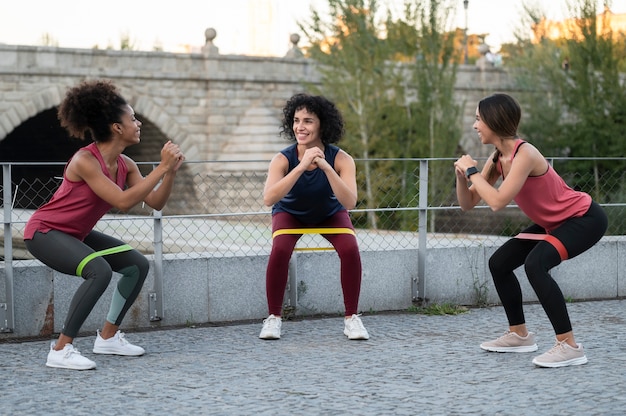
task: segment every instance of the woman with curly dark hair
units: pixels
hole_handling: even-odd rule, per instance
[[[82,277],[84,281],[74,295],[61,333],[56,342],[52,342],[46,364],[50,367],[82,370],[96,368],[96,363],[82,355],[72,344],[82,325],[108,286],[114,271],[122,275],[114,291],[109,312],[101,331],[97,331],[93,353],[135,356],[144,354],[144,349],[128,342],[118,327],[139,293],[149,270],[149,263],[143,254],[117,239],[92,229],[100,218],[113,207],[125,211],[143,201],[154,209],[161,210],[169,198],[177,171],[185,159],[178,146],[168,141],[161,150],[161,162],[149,175],[143,177],[134,161],[122,153],[127,147],[139,143],[141,122],[136,118],[132,108],[119,93],[114,85],[107,81],[86,81],[69,90],[58,110],[58,116],[62,126],[73,136],[82,139],[93,139],[92,143],[78,150],[68,162],[65,168],[62,183],[51,199],[33,214],[26,225],[24,237],[27,249],[39,260],[56,271]]]
[[[341,261],[341,281],[345,310],[344,333],[348,338],[357,340],[368,339],[369,335],[357,313],[361,279],[361,263],[360,254],[352,223],[347,210],[355,207],[357,200],[356,169],[353,158],[335,145],[344,135],[344,125],[342,115],[333,103],[323,97],[304,94],[297,94],[290,98],[283,109],[281,134],[295,143],[284,149],[271,160],[264,189],[264,204],[272,207],[272,230],[274,237],[266,274],[266,289],[269,313],[269,317],[263,321],[263,327],[259,337],[263,339],[279,339],[281,334],[283,297],[287,282],[289,260],[296,244],[302,234],[293,234],[281,231],[308,228],[318,228],[344,230],[340,233],[321,233],[333,245]]]

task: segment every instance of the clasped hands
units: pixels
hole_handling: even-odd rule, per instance
[[[172,171],[174,172],[178,170],[184,161],[185,157],[178,145],[174,144],[169,139],[164,145],[161,151],[161,161],[168,169],[168,171]]]
[[[462,156],[454,162],[455,171],[457,178],[463,178],[467,179],[466,174],[467,169],[471,167],[477,167],[478,162],[471,157],[471,156],[466,154]]]

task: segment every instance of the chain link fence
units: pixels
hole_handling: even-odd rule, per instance
[[[164,211],[154,211],[141,204],[126,214],[111,210],[97,225],[95,229],[117,237],[147,254],[175,254],[180,258],[206,256],[212,257],[268,255],[271,247],[271,208],[263,206],[262,195],[266,172],[257,168],[268,165],[269,161],[195,161],[186,163],[179,173],[173,193]],[[428,248],[456,246],[470,246],[477,243],[495,242],[514,235],[530,223],[514,204],[495,213],[483,204],[468,212],[462,212],[456,201],[453,159],[379,159],[357,160],[359,203],[351,212],[361,250],[369,251],[411,249],[417,248],[420,234],[424,237]],[[4,228],[2,261],[10,249],[13,260],[32,258],[25,248],[22,239],[24,226],[34,210],[50,198],[61,182],[64,163],[2,163],[1,197]],[[625,215],[626,187],[625,158],[550,158],[550,162],[572,187],[590,193],[605,209],[609,217],[608,235],[623,235],[626,230]],[[319,235],[304,235],[297,246],[302,249],[328,246],[327,242]],[[143,162],[141,169],[145,174],[154,165]]]

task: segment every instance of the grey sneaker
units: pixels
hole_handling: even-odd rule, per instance
[[[267,340],[271,340],[280,339],[281,334],[282,318],[272,314],[263,321],[263,327],[260,333],[259,338]]]
[[[484,350],[492,352],[515,352],[519,353],[536,351],[539,348],[535,342],[535,334],[530,331],[526,337],[520,336],[514,332],[508,331],[503,335],[495,340],[482,343],[479,347]]]
[[[87,370],[96,368],[96,363],[93,361],[81,355],[81,353],[71,344],[66,344],[62,350],[56,351],[54,348],[56,342],[52,342],[50,348],[47,358],[46,366],[56,368],[80,370]]]
[[[351,340],[365,340],[369,339],[369,334],[358,315],[354,314],[349,318],[344,320],[344,334]]]
[[[586,364],[588,361],[582,345],[579,343],[577,348],[572,347],[564,341],[556,341],[556,344],[548,351],[536,357],[532,361],[534,364],[540,367],[549,367],[551,368]]]

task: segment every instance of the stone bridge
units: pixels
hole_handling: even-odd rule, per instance
[[[142,123],[142,144],[127,151],[136,161],[158,161],[160,148],[168,138],[182,146],[189,161],[247,161],[247,163],[219,163],[185,164],[182,174],[188,177],[176,191],[186,194],[194,192],[192,178],[199,175],[236,174],[248,171],[264,172],[269,159],[288,143],[278,136],[282,105],[291,95],[304,90],[303,82],[318,82],[318,76],[314,63],[296,53],[283,58],[224,55],[209,52],[184,54],[175,53],[0,45],[0,161],[65,161],[82,143],[68,138],[56,119],[56,109],[68,88],[85,79],[104,78],[112,80],[131,104]],[[476,101],[494,91],[511,90],[509,79],[505,70],[460,66],[455,99],[464,106],[463,135],[459,139],[460,145],[479,157],[486,150],[471,146],[478,142],[472,129]],[[30,175],[51,177],[59,173],[37,172],[33,169],[13,172],[17,177]],[[168,208],[174,211],[195,211],[190,205],[177,207],[170,203]],[[190,201],[194,198],[182,197],[173,201]]]

